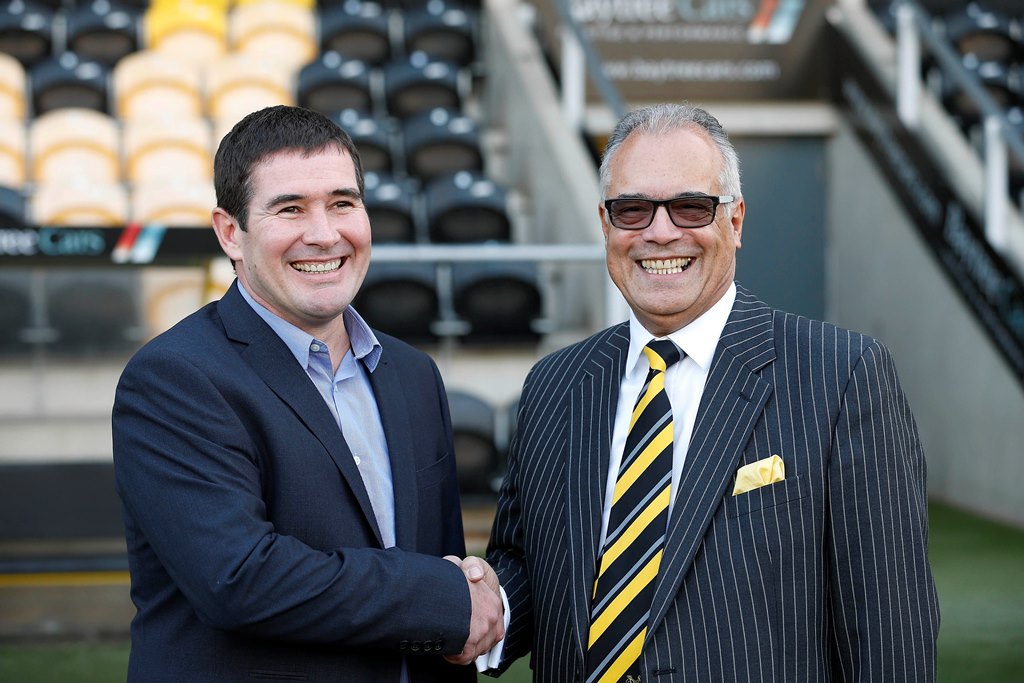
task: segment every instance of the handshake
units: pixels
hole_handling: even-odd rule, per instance
[[[504,638],[504,608],[497,575],[486,561],[478,557],[468,557],[462,559],[450,554],[444,558],[459,566],[465,574],[469,587],[472,604],[472,611],[469,636],[462,652],[457,655],[449,655],[444,658],[453,664],[466,665],[473,663],[478,656],[486,653]]]

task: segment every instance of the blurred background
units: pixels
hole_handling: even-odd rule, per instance
[[[626,307],[606,276],[598,214],[597,159],[615,120],[630,107],[682,99],[707,108],[722,121],[738,149],[748,210],[737,280],[770,304],[874,335],[890,346],[913,407],[928,456],[932,557],[942,608],[939,674],[942,681],[1021,681],[1024,664],[1024,320],[1024,5],[1018,0],[888,2],[879,0],[4,0],[0,15],[0,682],[123,681],[132,604],[110,452],[110,410],[119,370],[141,344],[224,291],[234,277],[211,232],[212,156],[221,137],[241,116],[270,104],[296,104],[325,112],[351,133],[362,153],[374,240],[373,264],[355,304],[372,325],[423,348],[437,360],[449,391],[470,551],[483,553],[523,378],[539,357],[626,317]],[[530,680],[525,661],[504,679]]]

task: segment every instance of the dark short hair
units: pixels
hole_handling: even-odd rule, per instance
[[[304,108],[280,105],[265,108],[252,113],[240,120],[222,139],[215,156],[214,177],[217,205],[237,220],[241,229],[246,230],[249,203],[252,198],[251,174],[256,165],[271,155],[283,151],[298,151],[307,156],[335,147],[348,153],[354,165],[359,193],[363,195],[364,187],[363,172],[359,154],[351,138],[342,128],[320,113]]]

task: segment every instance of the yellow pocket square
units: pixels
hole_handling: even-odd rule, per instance
[[[785,468],[782,460],[777,454],[772,456],[744,466],[737,470],[733,496],[741,494],[766,485],[785,480]]]

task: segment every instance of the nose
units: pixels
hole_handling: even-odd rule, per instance
[[[676,226],[670,219],[667,206],[657,206],[651,223],[644,231],[644,239],[648,241],[664,244],[669,243],[679,238],[681,229]]]
[[[309,213],[303,234],[303,243],[324,248],[329,248],[338,242],[341,238],[340,232],[334,225],[327,211],[321,210],[314,210]]]

